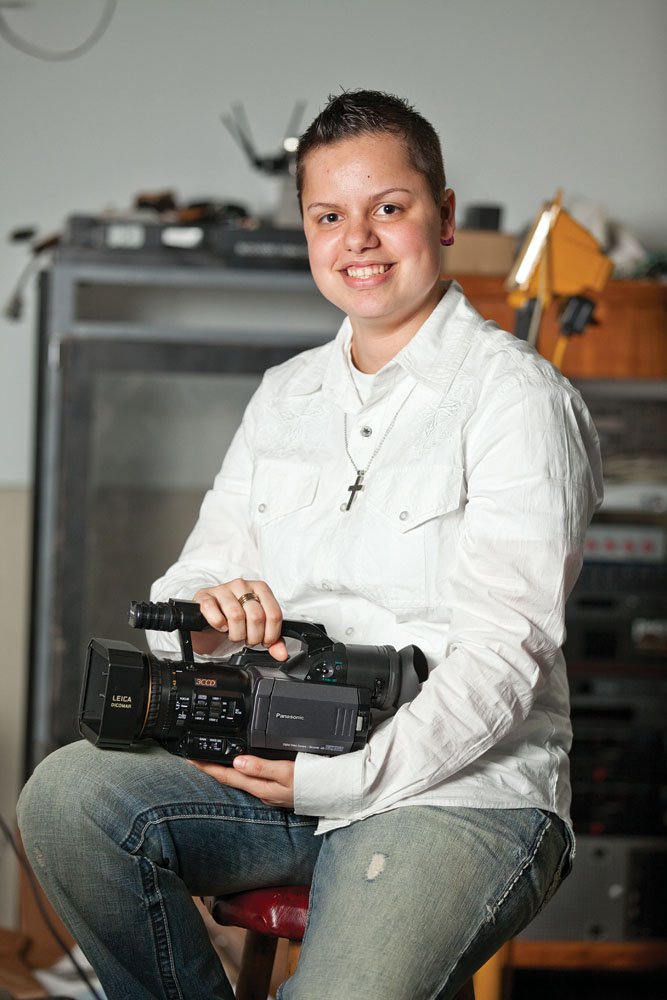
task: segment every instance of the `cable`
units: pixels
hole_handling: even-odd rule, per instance
[[[38,256],[32,256],[28,261],[21,272],[19,277],[13,290],[3,309],[3,313],[6,318],[11,321],[17,321],[22,318],[23,312],[23,295],[28,283],[39,266],[40,262]]]
[[[26,860],[17,846],[11,830],[5,821],[0,815],[0,828],[17,858],[26,876],[28,884],[40,914],[49,931],[59,946],[69,958],[80,977],[90,991],[95,1000],[105,1000],[94,986],[86,972],[75,958],[67,944],[54,926],[52,921],[43,904],[39,891],[35,876]]]
[[[0,34],[10,45],[28,55],[47,61],[61,61],[73,59],[82,55],[95,45],[107,30],[115,12],[118,0],[105,0],[105,5],[98,23],[86,40],[78,46],[66,51],[59,52],[36,46],[24,39],[13,30],[7,22],[4,14],[0,13]]]

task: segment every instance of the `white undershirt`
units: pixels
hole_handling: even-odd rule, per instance
[[[349,357],[349,368],[352,379],[362,404],[366,403],[372,391],[375,377],[375,374],[371,374],[362,372],[356,367]]]

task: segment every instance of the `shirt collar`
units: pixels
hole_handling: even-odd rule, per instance
[[[441,397],[447,393],[471,346],[477,331],[484,321],[466,298],[460,285],[456,281],[451,281],[439,303],[408,344],[386,365],[376,375],[373,396],[394,387],[400,369]],[[349,318],[345,317],[335,338],[328,346],[329,350],[319,350],[315,364],[305,365],[290,387],[290,395],[306,395],[320,390],[337,401],[341,408],[351,412],[359,409],[360,403],[348,367],[352,330]]]

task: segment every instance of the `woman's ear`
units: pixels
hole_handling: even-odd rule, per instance
[[[449,246],[453,244],[456,225],[455,224],[455,207],[456,201],[453,189],[446,189],[443,195],[440,210],[441,223],[440,236],[440,241],[443,246]]]

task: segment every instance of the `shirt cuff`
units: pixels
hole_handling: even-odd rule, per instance
[[[299,753],[296,758],[294,776],[294,809],[297,814],[333,819],[352,819],[360,816],[362,803],[362,776],[364,751],[362,750],[331,758],[313,754]]]

